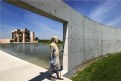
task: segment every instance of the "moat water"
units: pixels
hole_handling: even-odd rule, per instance
[[[44,44],[38,43],[39,44],[24,43],[12,43],[8,44],[0,44],[0,48],[1,50],[10,54],[14,56],[29,62],[41,67],[48,69],[49,65],[49,58],[48,60],[49,56],[49,52],[50,54],[49,49],[49,45],[48,44]],[[61,51],[60,53],[60,62],[62,62],[62,55],[63,55]],[[63,46],[60,46],[59,49],[63,49]]]

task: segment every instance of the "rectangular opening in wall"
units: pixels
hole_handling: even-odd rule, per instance
[[[59,49],[63,49],[65,45],[64,44],[66,36],[66,28],[65,25],[61,22],[56,21],[52,19],[45,17],[40,14],[37,14],[19,7],[13,5],[3,1],[1,1],[1,8],[0,13],[1,11],[1,34],[0,38],[1,46],[2,51],[4,51],[16,57],[24,60],[39,66],[47,69],[49,65],[49,59],[50,49],[49,45],[51,42],[50,40],[52,36],[57,36],[59,39],[58,45]],[[63,54],[62,53],[64,52],[60,52],[60,62],[62,63]]]

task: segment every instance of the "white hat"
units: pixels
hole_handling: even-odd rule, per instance
[[[51,39],[51,41],[53,41],[59,38],[56,36],[52,36]]]
[[[50,38],[58,39],[58,37],[57,36],[53,36]]]

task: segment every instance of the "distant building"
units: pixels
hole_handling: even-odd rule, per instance
[[[12,39],[0,39],[0,44],[6,43],[10,43],[10,40]]]
[[[30,42],[35,41],[35,34],[36,33],[32,32],[30,34],[31,38],[30,36],[31,40],[32,41]]]
[[[12,31],[12,38],[11,42],[33,42],[35,39],[34,31],[33,33],[32,31],[30,35],[30,31],[27,29],[22,30],[18,29],[15,29],[17,30]]]

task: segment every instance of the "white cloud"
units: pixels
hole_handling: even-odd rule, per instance
[[[25,17],[26,21],[27,21],[31,24],[28,26],[34,27],[34,30],[36,28],[35,32],[36,36],[40,38],[41,39],[50,39],[51,37],[51,36],[55,35],[59,37],[60,40],[63,40],[63,30],[62,29],[64,28],[60,28],[64,25],[56,23],[56,21],[53,21],[49,19],[45,18],[41,16],[39,17],[40,16],[27,11],[25,11]],[[59,28],[56,28],[57,27]]]
[[[41,30],[40,31],[38,36],[40,36],[40,38],[49,39],[52,37],[50,36],[56,35],[57,36],[62,40],[63,35],[62,37],[63,32],[62,34],[63,31],[59,30],[51,29],[51,26],[49,26],[46,24],[45,23],[33,22],[34,26],[35,26],[37,27],[37,31]],[[35,30],[35,32],[36,32],[36,31]]]
[[[119,27],[120,26],[121,28],[121,17],[117,17],[119,18],[114,18],[116,19],[109,21],[111,22],[106,23],[107,25],[115,27]]]
[[[94,20],[99,22],[103,22],[108,14],[110,14],[117,5],[116,2],[112,1],[105,1],[102,5],[98,6],[97,7],[94,11],[93,10],[89,16],[90,18]]]
[[[121,1],[116,1],[110,0],[108,1],[109,0],[105,1],[104,2],[102,5],[98,6],[97,7],[94,11],[93,10],[89,16],[90,18],[100,23],[102,23],[109,26],[115,27],[120,26],[121,28],[121,23],[120,25],[121,19],[121,10],[120,9],[121,5]]]

